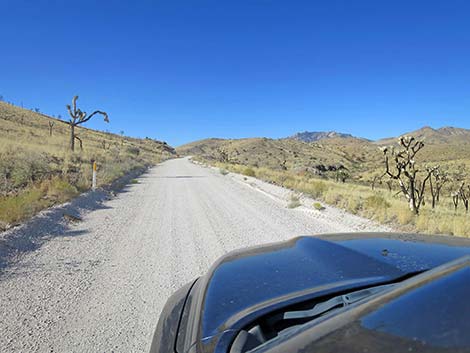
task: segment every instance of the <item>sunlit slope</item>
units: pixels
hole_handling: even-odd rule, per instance
[[[68,153],[68,145],[70,140],[69,127],[65,122],[48,116],[2,102],[0,102],[0,148],[4,149],[9,145],[46,153],[59,157],[63,157],[64,153]],[[100,153],[105,151],[126,153],[127,150],[132,150],[135,155],[139,149],[138,159],[145,161],[155,161],[174,155],[174,150],[164,142],[148,139],[137,139],[94,130],[82,127],[76,127],[77,134],[83,142],[83,154]],[[49,123],[53,123],[51,136]],[[80,153],[80,148],[77,141],[76,143]],[[114,124],[111,115],[111,124]]]
[[[354,179],[366,181],[382,171],[382,154],[380,150],[381,146],[396,144],[398,137],[389,138],[376,141],[372,141],[347,135],[332,136],[308,143],[292,138],[281,139],[251,138],[230,140],[218,139],[209,139],[197,141],[182,146],[176,149],[181,155],[192,155],[209,160],[220,160],[222,150],[226,153],[231,163],[282,170],[284,166],[288,169],[297,171],[314,170],[319,164],[327,167],[342,165],[348,169]],[[411,135],[424,140],[426,147],[419,154],[418,161],[430,165],[438,164],[450,168],[462,164],[470,166],[470,130],[460,128],[448,127],[437,129],[425,127],[419,130],[403,134],[404,135]]]

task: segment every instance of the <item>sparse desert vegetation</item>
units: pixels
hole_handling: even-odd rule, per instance
[[[212,140],[200,148],[193,143],[190,149],[193,153],[198,148],[204,153],[195,157],[225,170],[256,177],[260,179],[304,194],[324,203],[344,209],[351,213],[361,215],[385,224],[391,225],[404,231],[465,236],[470,236],[470,216],[468,212],[470,196],[469,174],[466,169],[470,161],[462,158],[462,150],[470,148],[468,143],[462,144],[462,139],[470,136],[470,132],[464,129],[446,128],[436,130],[424,127],[418,137],[402,136],[397,139],[387,139],[380,142],[366,142],[370,145],[359,161],[350,159],[350,165],[356,163],[356,167],[346,167],[322,173],[314,172],[308,167],[299,168],[285,160],[273,167],[273,163],[268,161],[263,166],[239,163],[240,157],[236,158],[230,148],[238,150],[238,142],[232,140],[221,147],[222,140]],[[347,136],[345,141],[346,149],[339,145],[331,160],[342,151],[350,156],[351,137]],[[294,208],[301,204],[294,193],[287,207]],[[261,146],[276,145],[276,140],[269,141],[257,139]],[[319,210],[323,207],[320,202],[315,202],[312,207]],[[318,147],[318,141],[309,145],[314,152]],[[240,141],[240,144],[253,144],[253,139]],[[332,146],[332,140],[325,141],[321,140],[322,144]],[[266,148],[262,154],[269,155]],[[260,147],[251,149],[256,152]],[[335,137],[333,145],[338,143]]]
[[[74,141],[79,138],[81,147],[71,151],[71,128],[69,123],[40,113],[28,110],[0,101],[0,229],[19,222],[46,207],[66,201],[91,187],[92,161],[97,161],[98,186],[107,184],[133,170],[141,169],[168,158],[174,154],[174,150],[164,142],[151,139],[138,139],[89,129],[76,125],[74,129]]]
[[[409,209],[409,204],[401,195],[397,195],[395,190],[389,191],[384,188],[377,188],[373,190],[368,186],[350,183],[340,183],[330,180],[321,180],[287,171],[276,171],[265,168],[253,168],[257,178],[303,193],[320,201],[346,210],[351,213],[361,215],[384,224],[388,224],[410,232],[417,231],[432,234],[444,234],[464,236],[470,236],[470,216],[465,211],[465,207],[460,207],[455,211],[452,202],[451,196],[443,197],[440,203],[433,210],[428,203],[422,209],[418,216]],[[224,164],[224,168],[233,172],[240,173],[246,166]],[[295,200],[291,200],[289,204],[290,209],[299,206]]]

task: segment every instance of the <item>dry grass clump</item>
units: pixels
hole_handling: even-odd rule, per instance
[[[294,209],[292,208],[296,208],[300,206],[301,206],[300,197],[298,195],[294,194],[293,193],[290,197],[290,200],[287,206],[287,208]]]
[[[255,171],[251,168],[248,167],[243,170],[242,174],[247,176],[254,177],[256,176]]]

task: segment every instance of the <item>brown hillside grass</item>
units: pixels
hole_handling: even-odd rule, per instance
[[[62,121],[21,108],[0,102],[0,227],[20,222],[48,206],[66,201],[91,187],[92,160],[97,161],[98,168],[97,173],[98,186],[107,184],[133,170],[155,164],[170,157],[173,152],[169,146],[161,142],[150,139],[142,139],[130,138],[80,127],[75,130],[83,142],[83,150],[81,150],[77,141],[75,153],[69,150],[70,127]],[[54,123],[51,137],[49,130],[49,121]]]

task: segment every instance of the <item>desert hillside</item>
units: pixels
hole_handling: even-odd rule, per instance
[[[322,139],[312,143],[308,143],[294,138],[280,139],[258,138],[252,138],[232,140],[208,139],[194,142],[177,148],[178,154],[196,156],[210,161],[223,160],[231,163],[240,164],[256,167],[265,167],[277,170],[309,171],[316,174],[320,174],[343,167],[358,174],[367,167],[363,164],[368,161],[368,156],[372,156],[372,151],[376,151],[377,147],[364,140],[351,137],[336,137],[334,138]]]
[[[322,176],[327,176],[339,168],[344,167],[356,181],[369,181],[382,170],[383,160],[380,147],[390,145],[396,145],[400,136],[411,135],[425,142],[426,147],[417,157],[418,161],[427,164],[438,164],[449,168],[459,165],[470,165],[470,130],[460,128],[446,127],[436,129],[425,127],[419,130],[405,133],[399,136],[373,141],[345,134],[332,132],[320,133],[303,132],[284,139],[250,138],[225,140],[221,139],[208,139],[197,141],[178,147],[177,151],[182,155],[192,155],[210,161],[225,161],[235,164],[241,164],[254,167],[264,167],[276,170],[291,170],[297,172],[309,172]],[[305,142],[312,139],[314,142]]]
[[[70,152],[70,127],[66,122],[0,101],[0,221],[2,226],[17,222],[43,208],[66,200],[91,187],[92,160],[97,161],[97,186],[107,184],[133,170],[157,163],[174,155],[175,150],[164,142],[151,139],[139,139],[112,134],[81,127],[76,127],[77,138],[75,152]]]

